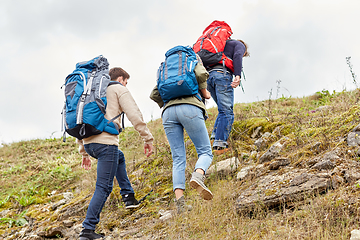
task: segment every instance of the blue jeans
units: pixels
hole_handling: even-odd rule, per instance
[[[87,153],[94,158],[98,159],[97,166],[97,175],[96,186],[95,191],[88,207],[86,217],[83,223],[83,228],[88,229],[95,230],[95,225],[99,222],[100,218],[100,214],[105,203],[113,188],[113,182],[115,175],[121,189],[120,193],[122,195],[130,193],[135,193],[133,189],[127,175],[124,154],[120,151],[116,145],[108,145],[96,143],[91,143],[84,146]]]
[[[188,104],[179,104],[181,105],[176,105],[166,108],[162,115],[163,125],[171,150],[173,162],[173,190],[178,189],[185,189],[185,179],[186,157],[186,153],[184,139],[184,128],[195,146],[198,157],[195,167],[195,170],[199,168],[206,172],[210,165],[213,157],[210,142],[205,123],[202,109],[196,106]]]
[[[230,134],[234,120],[233,106],[234,104],[234,91],[231,85],[233,74],[220,72],[214,70],[209,73],[209,77],[207,81],[207,88],[218,107],[218,115],[216,119],[212,133],[215,138],[215,140],[212,146],[227,147],[227,140]]]

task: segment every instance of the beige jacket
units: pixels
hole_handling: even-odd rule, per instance
[[[151,145],[153,141],[153,137],[146,125],[146,123],[144,122],[142,114],[139,109],[131,94],[127,88],[119,84],[112,84],[107,89],[107,104],[105,118],[110,119],[118,115],[122,112],[124,112],[136,131],[138,131],[144,142]],[[77,142],[79,145],[79,152],[84,156],[89,156],[84,149],[84,144],[95,143],[110,145],[119,145],[119,140],[118,135],[114,135],[106,132],[102,132],[101,134],[92,136],[79,141],[77,138]],[[121,117],[120,117],[113,121],[119,126],[121,126]]]

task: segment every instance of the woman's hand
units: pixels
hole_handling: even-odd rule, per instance
[[[206,90],[208,89],[200,89],[200,90],[202,97],[204,97],[206,99],[210,99],[211,97],[211,95],[209,91]]]

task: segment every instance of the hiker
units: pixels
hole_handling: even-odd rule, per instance
[[[176,200],[177,213],[180,214],[187,210],[191,207],[186,205],[184,196],[185,184],[186,153],[184,139],[184,128],[195,146],[198,157],[190,182],[190,186],[198,191],[203,199],[210,200],[213,198],[213,193],[204,185],[205,174],[211,163],[213,158],[210,141],[204,120],[206,115],[206,111],[204,102],[200,100],[195,95],[187,96],[181,96],[170,100],[164,103],[163,98],[161,97],[157,84],[152,91],[150,97],[153,100],[163,109],[162,114],[162,119],[163,125],[168,141],[170,145],[173,162],[172,176],[173,182],[173,188]],[[206,89],[206,81],[208,77],[208,73],[202,64],[200,59],[197,55],[195,60],[199,62],[195,67],[194,71],[197,83],[197,92],[200,92],[203,98],[208,99],[212,96]],[[165,74],[170,74],[167,70]],[[194,51],[190,48],[194,55]]]
[[[224,21],[214,20],[211,24],[206,27],[202,34],[195,43],[193,47],[194,51],[200,56],[206,68],[209,72],[209,77],[207,81],[207,88],[218,107],[218,113],[210,139],[213,140],[213,148],[216,152],[226,151],[228,147],[228,139],[234,119],[233,107],[234,103],[234,91],[233,89],[240,85],[242,68],[242,58],[250,55],[247,51],[247,45],[241,40],[235,40],[231,39],[232,31],[231,27]]]
[[[122,151],[118,149],[119,141],[118,135],[102,132],[101,134],[92,136],[81,140],[77,140],[79,147],[79,151],[82,156],[82,167],[88,171],[91,167],[91,161],[90,156],[98,160],[97,167],[97,178],[95,191],[88,207],[86,217],[82,224],[83,228],[79,238],[83,240],[94,239],[101,239],[103,236],[94,232],[96,225],[100,219],[100,214],[108,196],[111,192],[113,187],[113,180],[115,176],[121,189],[120,193],[126,209],[139,207],[139,203],[135,198],[133,189],[127,175],[124,155]],[[117,67],[110,69],[109,74],[112,81],[116,81],[121,84],[110,84],[106,91],[107,103],[105,118],[110,119],[124,112],[135,129],[140,135],[144,141],[144,152],[148,158],[153,152],[153,137],[148,128],[138,107],[128,89],[126,88],[127,82],[130,77],[128,73],[121,68]],[[113,121],[120,127],[121,119],[118,118]]]
[[[228,67],[221,64],[217,64],[207,68],[209,72],[209,77],[207,81],[207,89],[210,93],[218,108],[218,115],[216,119],[210,139],[214,141],[212,146],[214,150],[225,150],[229,147],[227,141],[231,131],[234,118],[233,106],[234,104],[234,88],[240,86],[242,66],[242,58],[249,56],[247,49],[247,45],[241,40],[231,40],[226,41],[224,52],[226,56],[233,60],[233,72]]]

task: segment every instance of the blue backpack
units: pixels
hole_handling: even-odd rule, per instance
[[[106,98],[106,90],[109,85],[119,83],[114,81],[110,81],[108,62],[106,58],[101,55],[89,61],[81,62],[76,64],[76,69],[65,78],[65,102],[62,114],[63,116],[63,126],[65,127],[64,136],[64,142],[66,133],[80,140],[91,136],[99,134],[105,131],[112,134],[118,134],[122,131],[117,124],[112,123],[119,115],[108,121],[105,117],[107,101]]]
[[[180,97],[196,95],[201,102],[201,97],[199,93],[198,85],[194,71],[195,66],[198,62],[196,55],[192,48],[188,46],[177,46],[167,51],[165,55],[165,61],[160,64],[157,75],[157,84],[158,90],[162,99],[166,103],[172,99]]]

